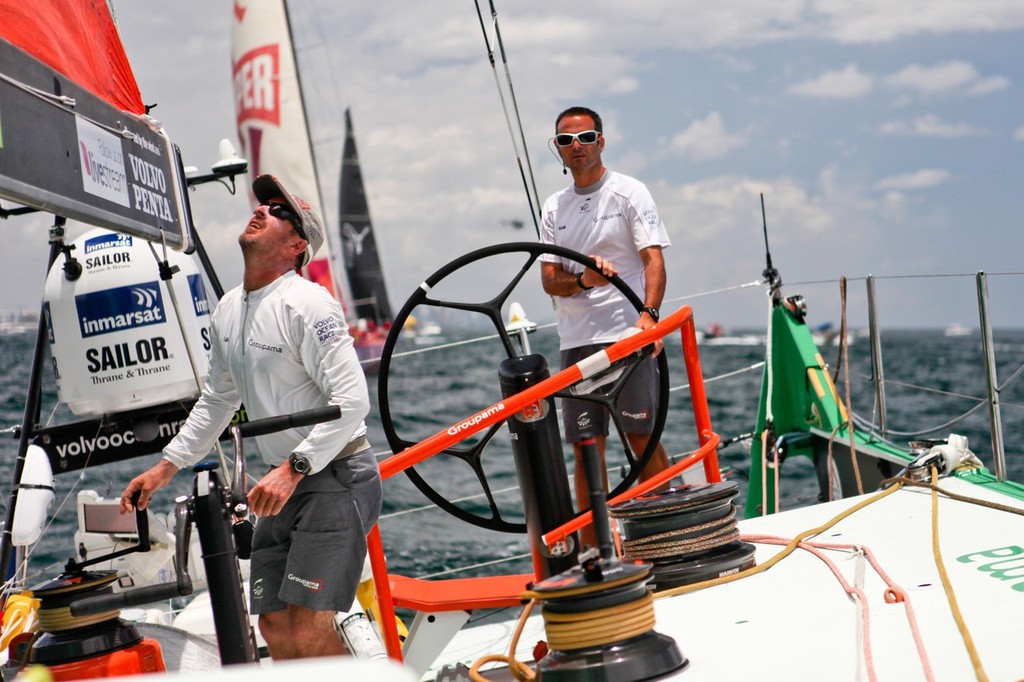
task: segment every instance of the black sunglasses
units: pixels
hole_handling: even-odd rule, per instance
[[[557,146],[562,147],[568,147],[572,145],[574,140],[578,140],[581,144],[587,145],[596,143],[601,133],[595,130],[589,130],[573,134],[571,133],[560,133],[555,135],[554,139]]]
[[[285,205],[276,203],[267,203],[262,205],[266,206],[268,214],[281,220],[285,220],[291,222],[299,236],[308,241],[309,241],[301,225],[301,221],[297,215],[291,211],[289,207]]]

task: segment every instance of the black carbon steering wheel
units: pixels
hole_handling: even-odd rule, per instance
[[[502,308],[522,280],[542,255],[549,254],[580,263],[596,270],[596,261],[580,253],[561,247],[532,242],[521,242],[495,245],[474,251],[450,262],[431,275],[409,298],[393,321],[383,350],[378,373],[378,403],[384,431],[392,451],[397,454],[416,443],[399,435],[392,417],[389,386],[393,357],[403,329],[417,306],[431,306],[483,314],[494,327],[508,358],[520,356],[503,322]],[[458,506],[428,483],[414,466],[404,470],[415,486],[435,504],[454,516],[479,527],[503,532],[526,533],[526,525],[503,518],[483,468],[482,457],[487,445],[505,422],[500,422],[487,429],[475,443],[450,447],[439,454],[456,457],[470,466],[486,497],[490,515],[477,514]],[[619,361],[627,365],[621,375],[602,391],[574,396],[566,389],[553,395],[598,403],[608,407],[623,448],[629,467],[624,479],[610,491],[609,498],[619,494],[632,486],[654,453],[665,425],[669,400],[669,377],[666,355],[663,351],[657,358],[659,373],[658,404],[652,433],[644,452],[637,456],[630,447],[623,428],[613,407],[621,390],[637,365],[635,359]],[[508,283],[490,300],[475,302],[438,300],[429,295],[441,281],[460,270],[485,259],[522,253],[525,261]],[[617,275],[608,279],[638,311],[642,310],[643,302]],[[465,415],[456,414],[446,421],[451,422]],[[560,363],[551,368],[552,375],[560,368]]]

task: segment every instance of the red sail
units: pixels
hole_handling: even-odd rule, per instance
[[[117,30],[111,17],[105,0],[31,0],[0,0],[0,37],[31,55],[119,109],[138,114],[145,113],[140,93]]]

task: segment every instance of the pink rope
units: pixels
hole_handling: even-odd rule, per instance
[[[864,617],[862,626],[864,641],[864,653],[869,679],[877,680],[870,644],[869,609],[866,596],[861,589],[849,584],[836,565],[821,550],[862,551],[872,567],[887,586],[884,596],[885,603],[902,602],[926,680],[934,682],[934,675],[914,613],[909,594],[901,587],[895,583],[883,569],[872,551],[867,546],[844,543],[828,543],[804,541],[797,546],[814,555],[825,563],[836,577],[846,592],[858,599],[863,609]],[[758,544],[788,545],[793,540],[775,536],[754,534],[741,536],[741,540]]]

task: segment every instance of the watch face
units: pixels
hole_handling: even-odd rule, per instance
[[[294,471],[301,474],[307,474],[310,470],[310,464],[308,459],[294,454],[290,456],[289,460]]]

